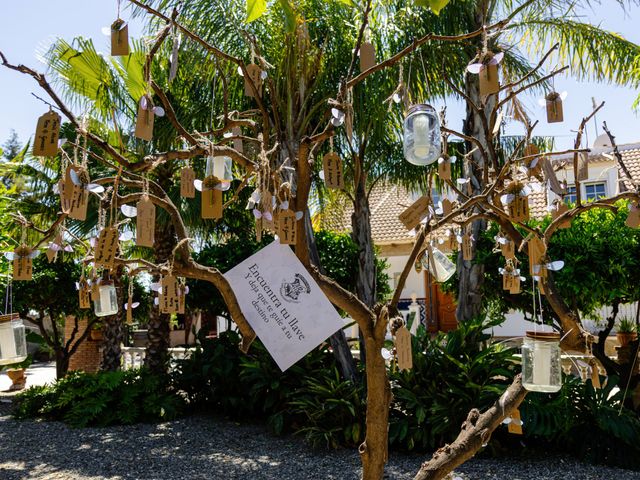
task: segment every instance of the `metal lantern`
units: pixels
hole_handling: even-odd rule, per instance
[[[231,181],[233,180],[232,171],[232,159],[227,156],[209,156],[207,159],[205,177],[215,176],[221,183],[216,187],[220,190],[225,191],[229,189],[231,185]]]
[[[540,392],[556,392],[560,390],[562,383],[562,372],[560,342],[560,334],[551,332],[534,332],[528,331],[523,341],[522,352],[522,365],[523,385],[526,390]]]
[[[407,161],[412,164],[417,165],[428,165],[436,161],[441,153],[441,144],[439,118],[435,110],[432,106],[425,104],[417,104],[410,107],[404,121],[403,144],[404,154]]]
[[[18,363],[24,361],[27,357],[27,347],[25,329],[24,325],[18,314],[0,315],[0,365],[6,365]]]
[[[116,289],[112,282],[103,281],[98,288],[98,294],[94,300],[94,311],[96,316],[100,317],[114,315],[118,313],[118,306]]]
[[[447,256],[438,249],[434,247],[430,247],[427,251],[423,258],[423,265],[428,270],[435,280],[437,282],[445,282],[456,272],[456,266]]]

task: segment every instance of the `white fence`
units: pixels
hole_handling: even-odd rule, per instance
[[[124,370],[134,368],[139,368],[143,366],[146,355],[146,349],[143,347],[122,347],[122,369]],[[192,348],[174,348],[168,348],[171,359],[170,363],[171,367],[175,366],[175,361],[178,360],[188,358],[188,357],[194,349]]]

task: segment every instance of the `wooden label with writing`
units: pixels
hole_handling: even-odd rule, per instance
[[[514,409],[511,413],[511,421],[508,425],[508,432],[513,434],[522,435],[523,433],[521,416],[518,409]]]
[[[128,324],[132,324],[133,322],[133,300],[131,296],[129,296],[128,299],[126,307],[126,323]]]
[[[542,273],[534,273],[534,266],[542,264],[542,258],[546,253],[546,247],[542,239],[539,236],[535,235],[528,241],[527,247],[528,246],[529,265],[530,269],[530,275],[539,275]]]
[[[278,226],[277,233],[281,243],[284,244],[295,245],[297,238],[297,227],[295,211],[289,210],[284,210],[279,213],[278,220]]]
[[[193,169],[189,167],[181,168],[180,179],[180,193],[181,197],[186,198],[195,198],[195,186],[194,188],[195,173]]]
[[[546,157],[541,157],[539,161],[542,167],[544,174],[545,179],[548,181],[551,189],[555,194],[560,196],[566,194],[565,190],[560,183],[555,172],[551,163],[550,159]]]
[[[529,219],[529,212],[528,197],[524,196],[516,195],[511,203],[508,204],[508,212],[512,222],[521,222],[525,221]]]
[[[41,116],[38,120],[33,147],[33,156],[56,156],[58,149],[58,142],[61,118],[55,111],[49,111]]]
[[[128,27],[123,20],[117,19],[111,26],[111,56],[125,56],[129,54],[128,31]]]
[[[12,276],[13,280],[25,281],[32,280],[32,260],[31,256],[32,250],[24,244],[14,250],[13,269],[13,274]]]
[[[78,283],[79,307],[81,309],[87,309],[91,307],[91,289],[85,279],[81,279]]]
[[[511,275],[512,279],[511,278],[510,286],[509,290],[511,294],[518,294],[521,292],[520,277],[518,274]]]
[[[473,256],[473,246],[470,233],[467,233],[462,236],[462,241],[461,248],[462,250],[463,260],[468,261],[472,260]]]
[[[135,137],[148,141],[151,141],[153,137],[154,119],[154,114],[150,106],[150,102],[147,102],[147,109],[144,109],[140,102],[139,102],[136,120],[135,131]]]
[[[69,207],[69,217],[82,221],[86,220],[88,203],[88,192],[85,187],[91,181],[87,170],[77,165],[68,165],[65,176],[65,194]],[[81,181],[79,185],[73,182],[71,176],[73,170]]]
[[[179,287],[178,294],[179,292],[178,300],[177,313],[180,314],[184,314],[186,309],[186,286],[181,284]]]
[[[255,224],[256,242],[260,243],[262,239],[263,226],[262,225],[262,219],[260,218],[256,218],[255,220]]]
[[[591,365],[591,378],[592,384],[595,389],[600,389],[601,385],[599,373],[597,365],[595,363]]]
[[[408,230],[412,230],[427,216],[430,199],[428,196],[422,196],[400,214],[398,218]]]
[[[100,266],[111,269],[114,265],[119,245],[118,240],[118,230],[114,227],[105,227],[100,233],[96,242],[95,251],[95,266],[98,267]]]
[[[58,187],[61,209],[65,213],[69,213],[71,206],[69,197],[66,193],[67,187],[66,182],[64,178],[63,178],[58,181]]]
[[[442,215],[446,217],[447,216],[452,212],[453,206],[452,202],[450,201],[446,198],[445,197],[442,201],[442,209],[443,213]]]
[[[243,153],[244,149],[243,148],[243,142],[241,138],[234,138],[233,141],[233,147],[237,152],[242,153]],[[232,128],[232,134],[234,137],[238,137],[242,136],[242,132],[241,127],[237,126]]]
[[[173,313],[177,313],[178,308],[179,290],[179,285],[177,277],[170,275],[162,276],[161,285],[161,294],[159,298],[160,303],[159,305],[161,313],[165,313],[169,314]]]
[[[327,188],[332,189],[344,189],[344,183],[343,166],[341,158],[334,152],[329,152],[323,156],[323,161],[324,181]]]
[[[148,196],[144,195],[137,203],[136,238],[136,245],[148,247],[153,247],[154,243],[155,222],[156,214],[155,206]]]
[[[508,241],[505,243],[500,245],[501,252],[505,259],[514,259],[515,257],[515,243],[512,241]]]
[[[562,100],[558,95],[549,99],[549,95],[546,100],[546,107],[547,119],[548,123],[556,123],[563,122],[563,104]]]
[[[408,370],[412,369],[412,353],[411,334],[404,325],[397,330],[395,334],[395,344],[397,359],[398,370]]]
[[[443,247],[446,251],[450,252],[458,249],[459,245],[457,239],[456,234],[452,231],[447,237],[444,244],[443,243]]]
[[[631,228],[640,228],[640,206],[630,203],[629,206],[629,213],[625,222],[626,225]]]
[[[254,64],[250,64],[246,66],[246,75],[244,78],[244,84],[245,96],[251,97],[255,97],[251,84],[253,82],[258,93],[258,97],[262,97],[262,83],[263,83],[261,75],[262,71],[258,65]]]
[[[438,176],[439,176],[441,180],[450,180],[451,178],[451,163],[449,159],[444,159],[443,161],[438,163]]]
[[[201,217],[204,219],[218,219],[222,218],[223,206],[223,193],[221,190],[214,188],[203,188],[201,195]],[[207,177],[203,183],[211,182],[215,182],[215,177]]]
[[[376,62],[375,53],[375,49],[374,45],[370,42],[362,42],[360,49],[360,67],[361,73],[375,66]]]
[[[589,179],[588,156],[586,152],[579,152],[577,159],[577,170],[575,174],[578,181],[583,181]]]
[[[479,74],[479,88],[481,97],[485,97],[491,94],[498,93],[500,88],[499,84],[498,71],[498,65],[484,65]]]
[[[54,262],[57,257],[58,249],[62,247],[63,243],[63,239],[61,233],[58,232],[48,248],[47,247],[46,255],[49,263]]]
[[[99,285],[98,279],[94,276],[92,280],[91,288],[90,293],[91,299],[94,301],[99,300],[100,296]]]

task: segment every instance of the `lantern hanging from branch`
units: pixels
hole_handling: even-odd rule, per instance
[[[229,190],[233,179],[232,172],[232,159],[227,156],[209,156],[207,159],[205,175],[207,178],[212,176],[217,178],[220,183],[214,188],[224,191]]]
[[[96,316],[100,317],[114,315],[118,313],[118,306],[116,289],[112,281],[103,280],[98,287],[98,294],[94,299],[94,312]]]
[[[437,248],[430,246],[423,258],[423,265],[431,274],[434,278],[436,282],[445,282],[455,273],[456,267],[454,263],[443,253]]]
[[[528,391],[545,392],[556,392],[560,390],[562,383],[562,372],[560,342],[560,334],[553,332],[536,332],[528,331],[523,341],[522,352],[522,365],[523,385]]]
[[[441,151],[441,140],[439,120],[438,116],[435,110],[432,106],[425,104],[417,104],[410,107],[404,121],[403,144],[404,154],[407,161],[412,164],[424,166],[434,163],[440,155]]]
[[[18,314],[0,315],[0,365],[6,365],[18,363],[24,361],[27,357],[27,350],[25,328],[23,323]]]

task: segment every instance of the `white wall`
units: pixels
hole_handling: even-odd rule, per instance
[[[408,277],[404,288],[401,295],[401,298],[406,299],[411,298],[411,294],[415,293],[418,298],[425,298],[426,294],[424,282],[424,272],[417,273],[413,267]],[[408,259],[408,255],[400,255],[396,256],[385,257],[390,265],[387,271],[389,278],[389,285],[393,291],[395,288],[395,282],[394,278],[401,273]]]

